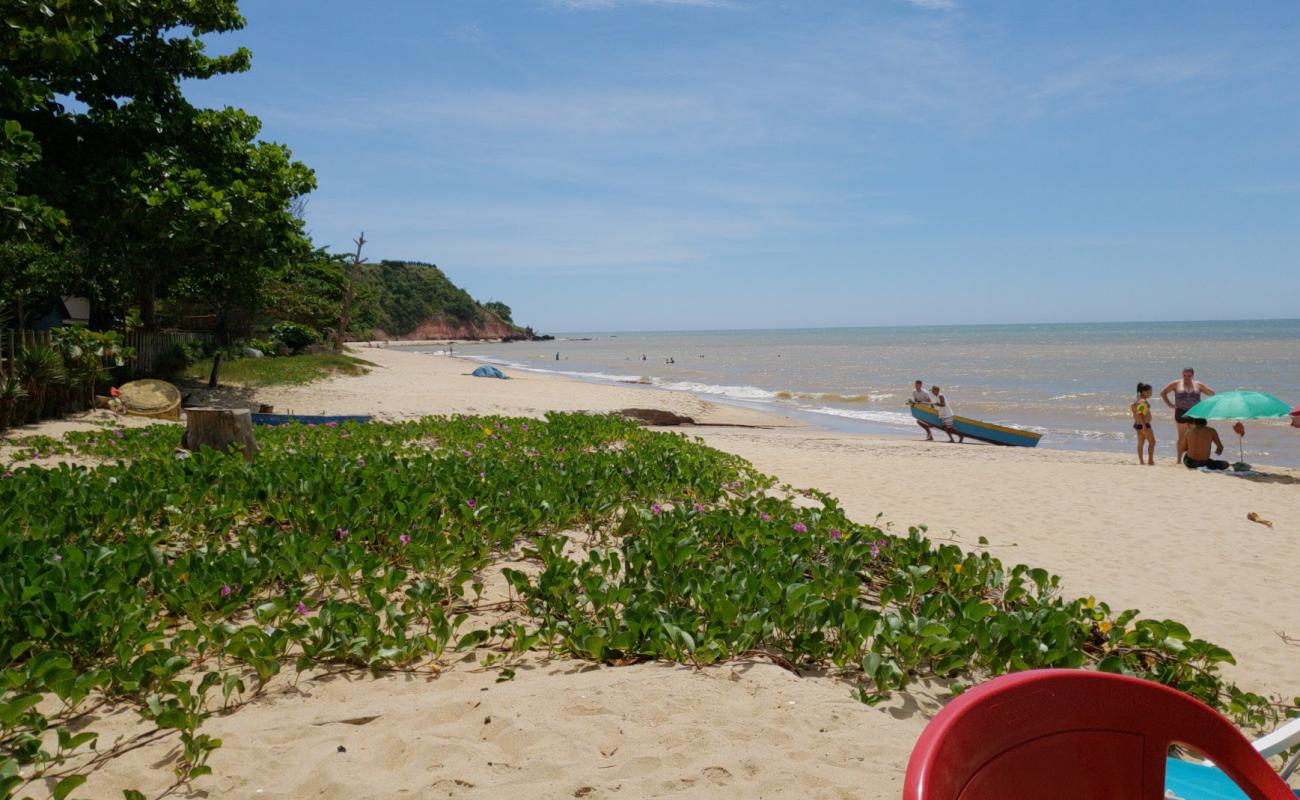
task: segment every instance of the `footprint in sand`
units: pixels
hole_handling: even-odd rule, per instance
[[[732,775],[728,770],[720,766],[711,766],[703,769],[701,773],[704,778],[714,784],[725,784],[730,782]]]

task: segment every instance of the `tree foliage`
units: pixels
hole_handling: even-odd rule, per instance
[[[194,107],[182,94],[181,82],[247,70],[251,55],[242,48],[223,55],[208,55],[202,36],[240,29],[244,23],[234,0],[18,0],[5,14],[0,30],[0,109],[7,143],[0,164],[0,202],[5,209],[2,233],[29,229],[42,218],[82,249],[95,269],[86,275],[99,309],[121,318],[129,306],[137,305],[146,324],[152,324],[155,298],[168,295],[206,298],[220,311],[255,300],[263,276],[307,251],[300,221],[288,212],[292,201],[314,188],[314,175],[282,146],[258,141],[260,121],[237,109],[208,110]]]
[[[485,319],[483,308],[464,290],[452,283],[441,270],[431,264],[385,260],[364,270],[365,277],[377,288],[378,302],[378,326],[390,335],[399,336],[412,332],[423,322],[430,319],[444,319],[456,325],[480,326]]]

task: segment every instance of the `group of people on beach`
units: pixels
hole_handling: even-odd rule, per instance
[[[943,394],[941,388],[937,385],[932,386],[929,392],[925,392],[923,380],[915,380],[910,404],[919,404],[933,407],[938,415],[942,429],[948,436],[949,442],[964,443],[964,435],[955,429],[955,412]],[[918,425],[926,432],[926,441],[934,441],[932,425],[918,419]]]
[[[1214,396],[1214,391],[1196,379],[1193,367],[1185,367],[1180,378],[1168,383],[1160,392],[1161,400],[1174,411],[1174,420],[1177,430],[1176,461],[1191,469],[1206,468],[1213,470],[1225,470],[1230,466],[1227,462],[1211,456],[1223,454],[1224,446],[1216,430],[1209,426],[1206,419],[1191,416],[1187,413],[1205,398]],[[1153,465],[1156,440],[1153,427],[1150,403],[1153,391],[1152,385],[1140,381],[1136,388],[1136,398],[1130,405],[1134,429],[1137,435],[1137,451],[1139,464]],[[1233,429],[1245,433],[1238,422]]]

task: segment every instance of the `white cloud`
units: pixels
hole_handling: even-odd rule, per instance
[[[922,8],[932,10],[950,10],[957,7],[955,0],[906,0],[909,4]]]

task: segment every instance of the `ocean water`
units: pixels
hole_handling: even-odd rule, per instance
[[[1128,410],[1138,380],[1153,384],[1157,392],[1187,365],[1195,366],[1197,378],[1216,391],[1251,389],[1269,392],[1292,404],[1300,403],[1300,320],[1182,322],[657,332],[603,332],[563,334],[555,342],[458,345],[455,352],[507,368],[555,372],[587,380],[651,385],[759,408],[774,408],[835,429],[914,436],[921,435],[905,405],[914,379],[940,385],[958,415],[1028,428],[1044,434],[1039,446],[1131,451],[1135,443]],[[1247,423],[1246,460],[1262,464],[1300,466],[1300,432],[1282,420]],[[1156,397],[1154,403],[1157,455],[1172,458],[1174,450],[1173,414]],[[1227,423],[1217,423],[1232,461],[1236,461],[1238,444]]]

